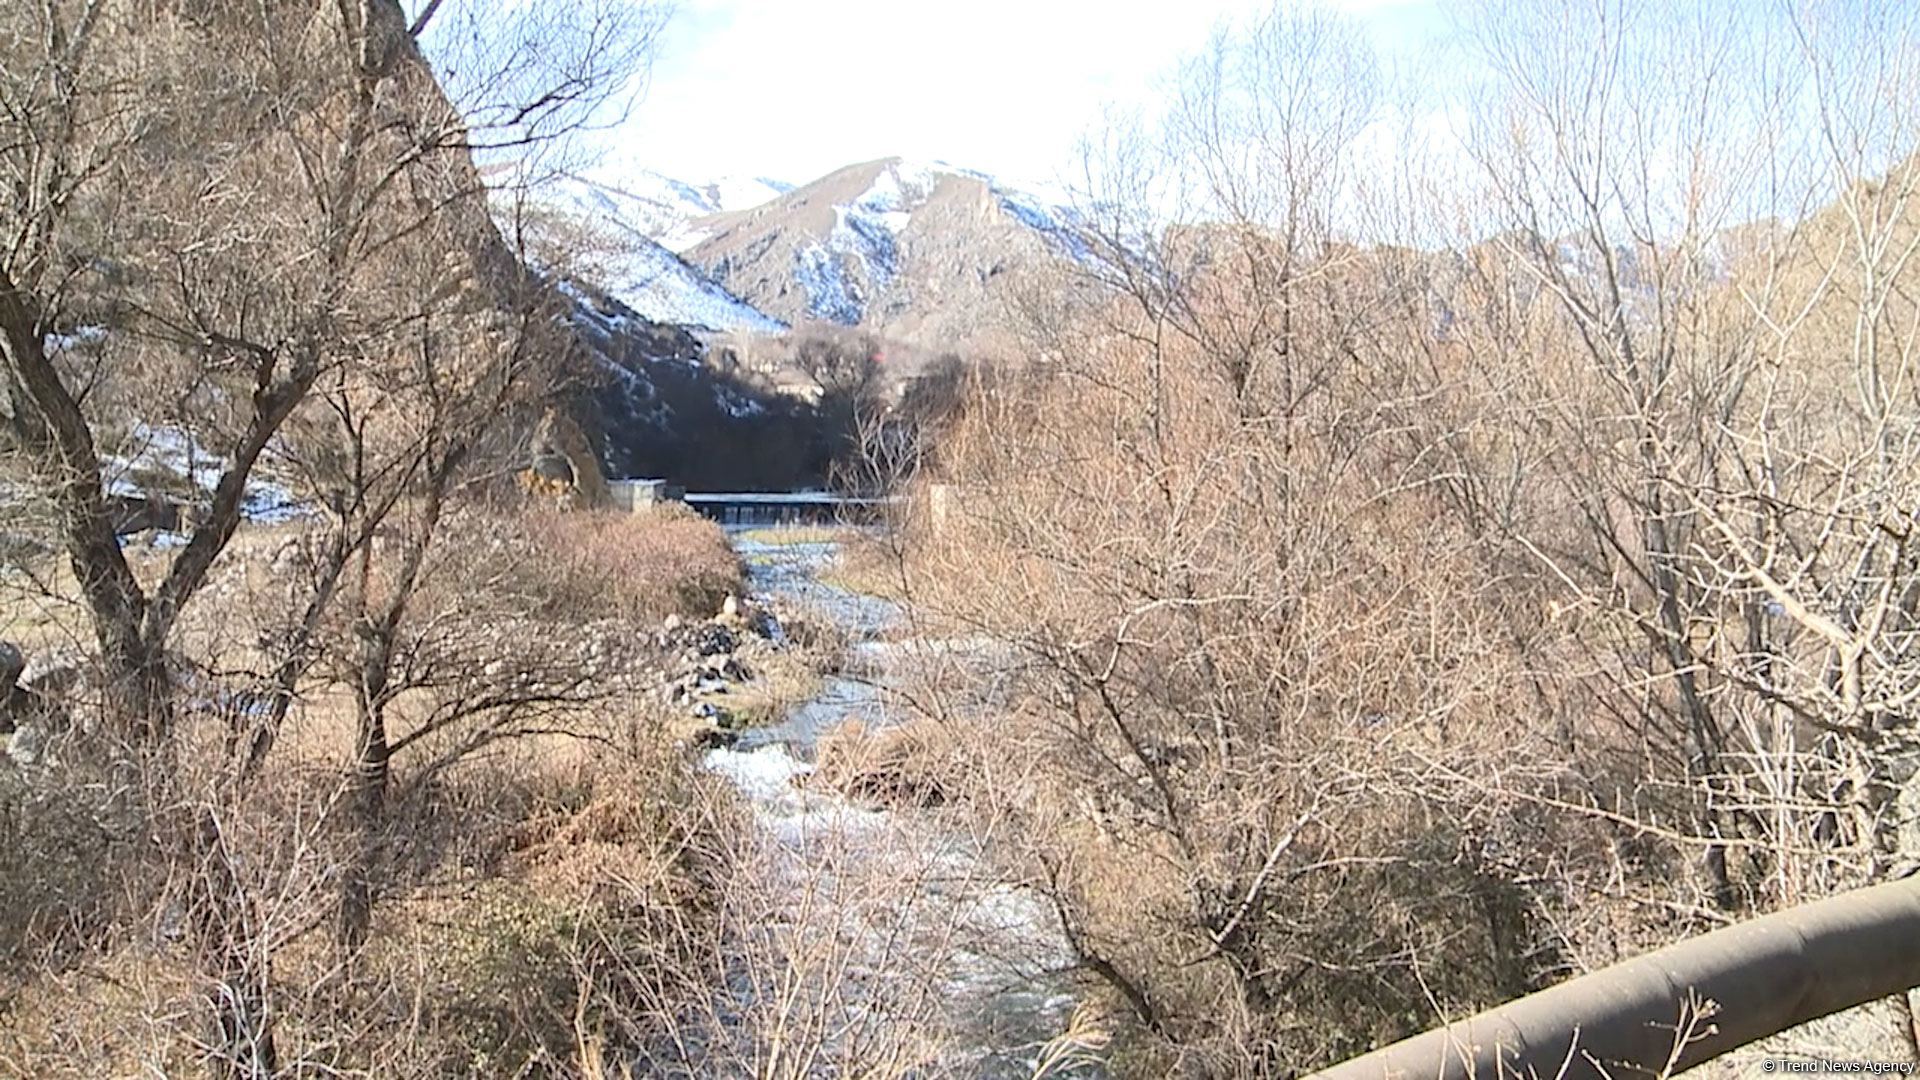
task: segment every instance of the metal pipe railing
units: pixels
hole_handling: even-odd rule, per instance
[[[1622,1080],[1678,1072],[1785,1029],[1920,985],[1920,877],[1910,877],[1802,905],[1703,935],[1577,978],[1315,1073],[1313,1080],[1489,1080],[1512,1077]]]

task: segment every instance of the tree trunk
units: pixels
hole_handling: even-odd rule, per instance
[[[349,795],[355,839],[343,878],[338,931],[341,945],[351,954],[364,945],[369,935],[374,895],[374,884],[382,854],[391,753],[384,722],[383,706],[376,701],[362,704],[358,738]]]
[[[99,458],[90,425],[45,350],[44,311],[0,269],[0,360],[4,362],[6,420],[14,436],[57,476],[53,496],[62,518],[61,527],[69,562],[92,618],[106,678],[109,720],[135,736],[163,733],[168,726],[170,698],[163,659],[146,634],[147,601],[122,552],[101,488]]]
[[[203,807],[195,811],[186,845],[195,859],[191,903],[191,925],[202,957],[201,968],[213,980],[206,997],[215,1021],[216,1037],[207,1060],[213,1080],[265,1080],[277,1074],[277,1053],[268,998],[268,963],[249,896],[235,874],[213,810]]]

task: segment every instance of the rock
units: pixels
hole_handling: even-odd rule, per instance
[[[738,643],[733,631],[726,626],[709,622],[702,627],[703,633],[696,646],[701,656],[711,656],[734,651]]]
[[[749,628],[760,637],[777,646],[784,646],[788,640],[784,629],[772,611],[764,608],[760,608],[755,611],[755,617],[749,621]]]
[[[681,629],[685,622],[678,613],[670,613],[661,624],[663,632],[670,635]]]
[[[528,470],[523,476],[523,484],[530,493],[541,492],[560,495],[568,505],[592,508],[612,505],[612,497],[604,475],[584,433],[569,415],[556,408],[549,408],[542,417],[530,440]]]
[[[738,741],[739,737],[738,733],[717,727],[701,729],[694,737],[693,744],[697,749],[725,749],[733,747]]]
[[[45,699],[63,699],[84,682],[87,672],[84,657],[77,653],[66,651],[56,651],[38,656],[28,663],[18,679],[18,685]]]
[[[722,619],[733,620],[740,618],[740,601],[736,595],[728,593],[723,603],[720,614]]]
[[[164,498],[141,495],[108,495],[104,496],[104,505],[117,537],[148,531],[177,531],[181,526],[181,513],[178,505]]]
[[[20,649],[11,642],[0,641],[0,685],[12,686],[18,682],[26,667],[26,661]]]
[[[6,754],[16,765],[27,766],[36,764],[44,759],[48,740],[48,733],[38,725],[29,723],[21,726],[12,731],[7,741]]]
[[[697,663],[700,657],[733,651],[738,646],[738,638],[732,629],[722,623],[710,621],[693,624],[685,624],[664,630],[659,637],[659,647],[670,652],[678,652],[685,664]]]
[[[63,732],[71,728],[71,717],[64,705],[57,700],[17,685],[0,686],[0,734],[32,729],[42,732]]]

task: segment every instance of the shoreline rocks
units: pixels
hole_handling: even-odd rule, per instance
[[[681,739],[699,749],[730,746],[738,739],[739,718],[718,700],[756,679],[760,657],[789,646],[779,618],[768,604],[730,593],[714,618],[692,622],[676,614],[665,617],[652,641],[669,659],[655,692],[671,707],[684,712],[692,728]]]

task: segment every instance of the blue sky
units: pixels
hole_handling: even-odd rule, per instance
[[[1016,179],[1049,182],[1072,168],[1076,140],[1108,110],[1151,106],[1178,61],[1198,50],[1221,21],[1248,18],[1267,9],[1265,0],[683,0],[660,42],[647,90],[623,125],[603,135],[609,157],[689,180],[759,175],[801,184],[842,165],[892,155],[943,160]],[[1447,24],[1433,0],[1341,0],[1324,6],[1349,13],[1364,25],[1384,58],[1417,62]]]

